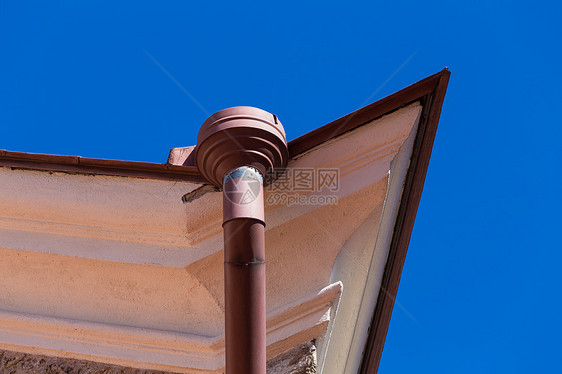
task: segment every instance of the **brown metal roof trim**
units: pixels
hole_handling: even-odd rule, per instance
[[[365,124],[371,121],[421,99],[425,98],[432,94],[444,75],[448,76],[450,73],[446,68],[440,72],[430,76],[388,96],[310,132],[288,143],[290,156],[292,158],[321,144],[327,141]]]
[[[27,169],[46,171],[118,176],[180,181],[187,181],[195,183],[206,183],[198,171],[196,167],[129,161],[84,158],[77,156],[67,156],[14,152],[0,150],[0,166],[5,166],[14,168]]]
[[[373,374],[377,373],[389,325],[403,267],[417,211],[421,196],[442,106],[450,74],[449,70],[446,69],[420,82],[427,82],[424,86],[424,91],[430,89],[420,98],[423,106],[422,114],[418,128],[409,169],[407,175],[389,252],[382,279],[381,286],[372,320],[359,374]],[[419,90],[416,84],[404,90]]]

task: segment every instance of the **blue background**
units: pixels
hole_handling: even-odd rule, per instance
[[[278,114],[290,140],[449,66],[452,73],[423,194],[379,372],[384,373],[497,373],[562,372],[562,331],[560,215],[562,208],[560,190],[562,164],[561,137],[561,36],[562,8],[559,2],[434,2],[306,3],[127,2],[91,1],[14,2],[0,1],[0,149],[165,163],[169,148],[196,144],[196,133],[208,114],[233,105],[253,105]]]

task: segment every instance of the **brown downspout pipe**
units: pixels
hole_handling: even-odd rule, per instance
[[[266,317],[264,196],[263,192],[264,176],[276,175],[278,170],[287,166],[288,152],[284,130],[277,117],[260,109],[249,107],[236,107],[219,111],[206,120],[199,133],[196,151],[196,163],[202,175],[211,183],[223,189],[223,212],[225,279],[225,342],[227,374],[266,374]]]

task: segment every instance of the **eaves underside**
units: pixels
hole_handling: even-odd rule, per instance
[[[410,104],[419,101],[423,108],[420,120],[396,222],[387,261],[384,270],[381,288],[386,292],[379,292],[359,374],[369,374],[377,372],[393,308],[413,226],[423,187],[450,72],[445,69],[440,72],[428,77],[376,102],[347,115],[289,142],[288,146],[291,159],[341,135]],[[0,166],[16,168],[82,174],[93,174],[165,180],[179,180],[202,184],[206,183],[195,166],[182,166],[167,164],[85,158],[74,156],[65,156],[25,153],[0,150]]]

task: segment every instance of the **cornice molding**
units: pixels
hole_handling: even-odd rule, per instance
[[[141,187],[121,186],[125,183],[121,179],[110,191],[116,198],[130,203],[121,205],[115,214],[120,220],[103,221],[108,206],[102,193],[108,180],[103,179],[97,193],[88,195],[86,211],[72,215],[72,221],[65,222],[52,219],[22,217],[26,212],[19,212],[18,207],[2,212],[0,219],[0,229],[13,230],[32,235],[37,239],[27,248],[17,248],[17,244],[5,244],[5,239],[0,238],[0,247],[32,250],[100,259],[181,267],[222,249],[222,193],[211,190],[191,202],[182,202],[181,197],[188,191],[193,191],[199,186],[191,183],[183,185],[182,193],[175,198],[159,191],[155,186]],[[335,168],[339,170],[340,188],[332,194],[341,199],[387,176],[390,164],[408,135],[421,107],[417,102],[376,120],[362,127],[361,134],[349,132],[309,150],[290,162],[287,168]],[[289,206],[266,204],[267,230],[272,229],[298,216],[320,207],[320,205]],[[148,230],[151,217],[143,218],[143,195],[164,202],[152,211],[178,228],[162,232]],[[79,188],[88,188],[91,176],[71,175],[60,175],[64,179],[54,178],[55,187],[73,183]],[[50,189],[45,197],[61,201],[61,213],[65,208],[65,204],[83,204],[80,197],[67,197],[64,190]],[[169,183],[167,190],[179,191],[178,182],[150,181],[151,184]],[[101,241],[105,250],[88,250],[91,240]],[[275,190],[266,190],[265,202],[272,193],[280,192]],[[92,216],[98,216],[96,225],[88,224]],[[47,176],[33,174],[34,180],[40,181]],[[300,196],[317,195],[321,192],[303,192]],[[174,223],[180,219],[185,223],[182,228]],[[132,196],[131,191],[139,191],[137,196]],[[293,190],[295,185],[289,184],[288,189]],[[17,237],[19,233],[13,232],[11,237]],[[105,176],[93,178],[114,178]],[[42,189],[35,187],[39,194]],[[144,226],[139,229],[139,222]]]
[[[109,226],[90,225],[75,223],[40,220],[28,218],[0,216],[0,228],[10,230],[20,230],[32,232],[78,237],[106,240],[112,240],[135,243],[141,243],[152,244],[162,246],[187,246],[188,240],[185,235],[171,233],[149,232],[144,230],[122,229]]]
[[[218,373],[222,371],[224,360],[224,336],[208,337],[174,332],[48,317],[0,310],[0,348],[4,349],[98,361],[112,364],[182,373]],[[267,314],[267,331],[268,359],[288,349],[315,338],[325,331],[330,318],[330,310],[338,302],[342,287],[341,283],[334,283],[315,293]]]

